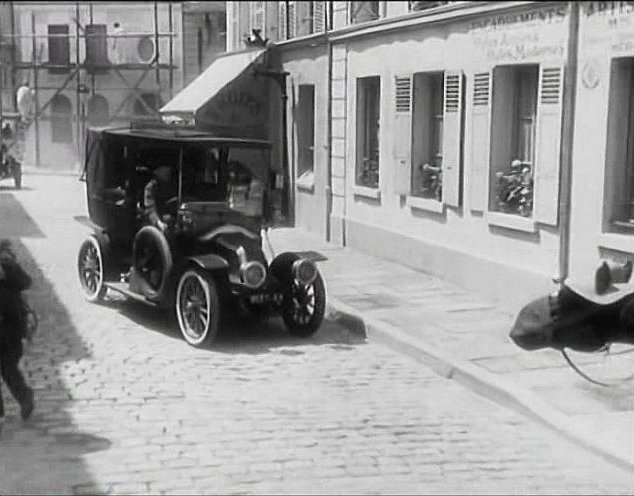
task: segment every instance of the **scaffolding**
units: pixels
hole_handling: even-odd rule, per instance
[[[14,1],[0,2],[8,13],[9,23],[0,24],[0,39],[3,43],[5,63],[9,73],[9,88],[3,87],[3,78],[0,72],[0,122],[7,109],[3,108],[3,94],[8,91],[12,93],[11,112],[17,110],[15,98],[18,74],[28,73],[31,87],[34,91],[33,112],[33,125],[35,142],[34,159],[36,168],[41,166],[40,121],[47,118],[45,114],[57,95],[74,89],[78,119],[75,128],[78,159],[82,156],[87,121],[92,117],[86,113],[82,101],[82,93],[95,96],[96,80],[100,74],[114,73],[123,84],[120,88],[109,86],[107,90],[128,92],[113,113],[108,113],[107,122],[138,119],[139,115],[123,114],[126,104],[133,100],[144,109],[147,117],[156,118],[161,97],[161,72],[167,70],[169,99],[173,98],[174,86],[174,72],[177,67],[174,63],[174,39],[177,35],[174,31],[173,2],[161,2],[167,4],[168,20],[168,32],[161,32],[159,25],[159,2],[155,0],[153,4],[153,30],[149,32],[130,32],[113,34],[90,31],[93,24],[93,2],[63,2],[67,6],[74,7],[75,17],[68,20],[74,31],[60,34],[37,34],[35,10],[30,11],[30,34],[19,34],[16,30],[16,15]],[[87,52],[84,62],[80,61],[80,45],[99,38],[108,48],[111,39],[140,39],[149,37],[153,40],[154,54],[148,62],[130,63],[110,62],[107,56],[105,60],[90,60]],[[75,60],[63,64],[40,61],[41,55],[37,50],[40,37],[49,40],[56,38],[67,39],[69,48],[74,37]],[[68,74],[60,85],[40,86],[40,74],[44,70]],[[153,89],[144,88],[144,93],[154,93],[156,108],[150,108],[139,88],[152,72],[154,76]],[[163,38],[169,38],[167,62],[161,62],[160,45],[158,41]],[[81,25],[80,6],[88,6],[88,22]],[[31,60],[20,60],[17,55],[30,45]],[[45,100],[41,99],[40,90],[52,90],[53,94]],[[131,83],[123,73],[137,72],[137,76]],[[91,81],[88,86],[84,81]],[[25,3],[21,2],[23,11]]]

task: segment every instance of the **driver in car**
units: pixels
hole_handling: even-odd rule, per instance
[[[153,171],[154,178],[149,181],[145,187],[144,192],[144,211],[147,222],[165,232],[168,226],[166,219],[165,205],[168,200],[176,196],[177,192],[175,183],[172,179],[172,169],[168,166],[160,166]]]

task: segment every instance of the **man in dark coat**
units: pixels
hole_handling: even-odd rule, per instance
[[[19,368],[19,362],[23,353],[22,340],[25,336],[26,327],[24,319],[23,304],[21,292],[31,286],[32,281],[30,277],[18,263],[8,240],[0,240],[0,370],[2,378],[13,396],[20,405],[22,418],[26,420],[31,416],[34,406],[34,394],[31,388],[27,385]],[[0,429],[4,418],[4,405],[0,393]]]

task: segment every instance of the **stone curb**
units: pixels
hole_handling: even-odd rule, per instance
[[[62,170],[39,169],[30,167],[23,167],[23,175],[28,176],[28,175],[61,176],[75,176],[79,179],[81,172]]]
[[[456,380],[469,389],[503,406],[508,407],[554,430],[575,444],[628,471],[634,471],[634,462],[614,450],[597,442],[597,438],[573,426],[567,416],[557,410],[531,391],[520,388],[512,383],[467,361],[451,359],[435,348],[393,326],[379,319],[362,316],[359,311],[333,297],[329,297],[326,314],[329,318],[348,328],[355,335],[385,345],[426,365],[443,377]]]

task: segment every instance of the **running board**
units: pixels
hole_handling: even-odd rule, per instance
[[[104,282],[105,286],[112,290],[124,295],[137,301],[156,307],[159,307],[156,303],[149,300],[144,296],[130,290],[128,283],[116,282]]]

